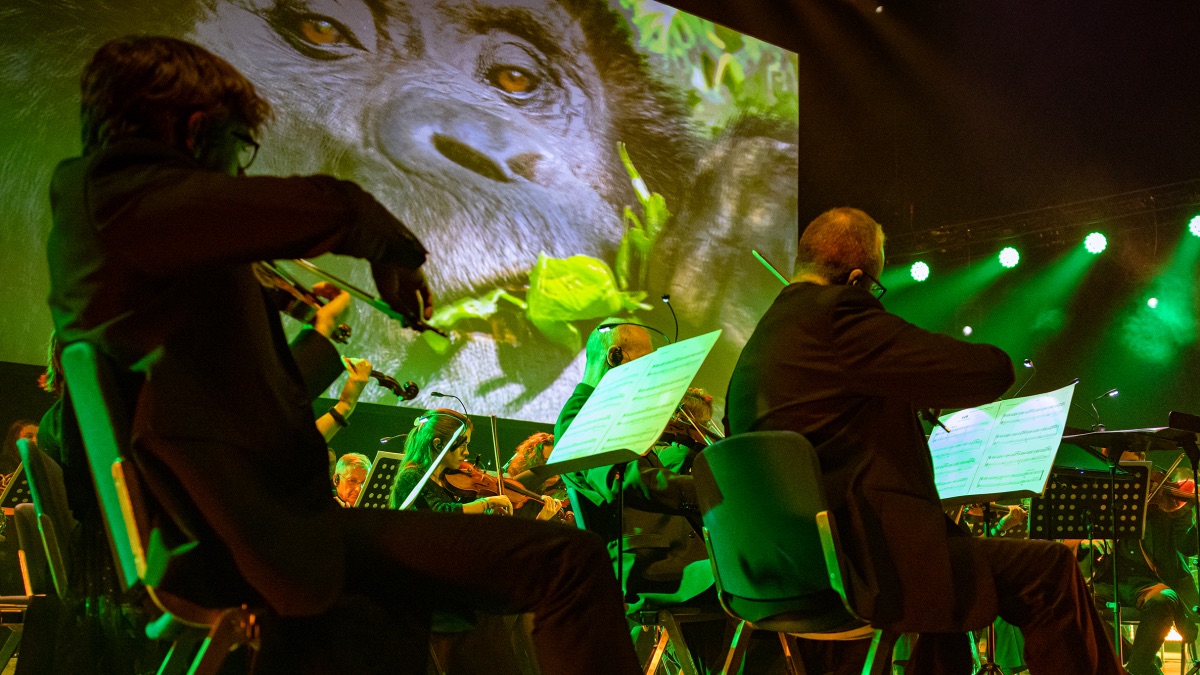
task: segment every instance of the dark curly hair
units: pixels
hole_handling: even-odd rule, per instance
[[[204,112],[216,121],[239,121],[254,131],[271,116],[270,104],[257,93],[253,84],[225,60],[190,42],[162,36],[128,36],[109,41],[99,48],[83,71],[81,78],[81,103],[82,137],[85,153],[101,149],[116,141],[128,138],[147,138],[174,144],[183,138],[188,118],[195,112]]]

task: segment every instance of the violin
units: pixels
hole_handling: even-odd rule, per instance
[[[1169,515],[1181,515],[1188,512],[1195,503],[1194,482],[1190,479],[1177,482],[1165,481],[1166,473],[1154,469],[1151,474],[1151,494],[1148,504],[1148,508],[1156,508]]]
[[[497,496],[501,494],[508,496],[513,506],[514,514],[523,511],[529,518],[534,519],[543,506],[543,496],[527,489],[514,479],[503,477],[503,489],[497,477],[478,468],[472,463],[463,461],[457,470],[447,469],[442,475],[443,484],[451,492],[464,499]],[[573,513],[564,508],[556,513],[555,518],[559,523],[575,526],[575,519]]]
[[[264,261],[252,264],[252,268],[257,280],[270,294],[281,312],[304,323],[313,324],[316,313],[324,304],[318,295],[300,284],[273,263]],[[413,400],[419,393],[419,389],[415,383],[409,381],[402,384],[394,378],[377,370],[372,370],[369,375],[381,386],[391,391],[401,400]],[[331,340],[346,345],[353,333],[349,325],[343,323],[336,326],[330,336]]]

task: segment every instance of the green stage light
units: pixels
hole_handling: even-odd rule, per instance
[[[1189,226],[1189,230],[1191,234],[1195,236],[1200,237],[1200,215],[1198,215],[1193,217],[1190,221]]]
[[[1098,254],[1104,251],[1107,246],[1107,240],[1104,234],[1097,232],[1091,232],[1085,239],[1084,245],[1088,252],[1094,254]]]
[[[1020,257],[1019,252],[1014,247],[1005,247],[999,254],[999,261],[1002,266],[1006,268],[1013,268],[1018,264]]]
[[[1158,298],[1154,297],[1150,297],[1147,302],[1147,306],[1152,309],[1156,309],[1159,303]]]
[[[930,269],[928,265],[922,261],[918,261],[913,263],[910,269],[910,273],[913,279],[918,282],[923,282],[929,277]]]

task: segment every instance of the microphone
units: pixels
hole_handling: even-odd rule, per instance
[[[399,438],[403,438],[407,436],[407,433],[404,433],[395,435],[384,437],[379,440],[379,443],[385,444],[392,440]]]
[[[662,302],[666,304],[672,315],[674,326],[674,338],[671,343],[678,342],[679,332],[679,323],[676,314],[670,301],[670,294],[663,294],[661,297]]]
[[[1118,396],[1119,392],[1117,388],[1113,388],[1109,390],[1091,400],[1091,405],[1096,423],[1097,430],[1102,431],[1106,428],[1104,426],[1100,421],[1100,416],[1095,404],[1098,401],[1104,398]]]
[[[446,397],[455,399],[461,407],[464,414],[465,415],[469,414],[463,401],[458,397],[454,395],[435,391],[430,392],[431,397],[442,398]]]
[[[1031,359],[1027,358],[1022,362],[1024,367],[1031,370],[1029,375],[1017,390],[1009,399],[1018,397],[1021,392],[1032,380],[1036,375],[1037,370],[1034,363]]]

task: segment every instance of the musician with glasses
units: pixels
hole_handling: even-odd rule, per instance
[[[1011,361],[1000,349],[927,332],[884,310],[879,300],[886,290],[878,280],[884,265],[883,228],[862,210],[840,207],[822,214],[809,224],[798,241],[795,276],[764,315],[743,350],[730,381],[726,412],[731,434],[785,429],[803,434],[817,450],[823,487],[842,543],[856,610],[879,628],[921,634],[909,663],[910,673],[966,673],[973,669],[966,631],[984,627],[998,615],[1023,629],[1027,661],[1032,674],[1118,675],[1120,669],[1069,548],[1053,542],[971,538],[944,515],[934,480],[932,461],[918,414],[922,408],[967,407],[988,403],[1003,394],[1013,381]]]
[[[85,67],[81,81],[84,155],[60,163],[51,183],[53,224],[48,244],[51,313],[61,342],[91,341],[121,369],[144,376],[128,397],[133,405],[131,455],[150,496],[165,507],[159,516],[199,542],[188,556],[200,561],[193,574],[168,574],[168,591],[216,607],[248,602],[270,608],[256,668],[266,672],[345,672],[353,669],[334,662],[341,639],[332,634],[303,641],[301,626],[321,625],[335,631],[367,615],[345,604],[361,601],[386,611],[355,637],[356,653],[391,672],[425,672],[429,613],[448,597],[463,595],[474,609],[536,614],[535,641],[543,673],[582,674],[637,673],[636,657],[628,645],[618,592],[599,541],[588,533],[513,519],[454,518],[438,514],[338,507],[330,497],[327,448],[314,423],[307,384],[288,348],[278,313],[251,269],[255,261],[341,254],[368,260],[380,297],[412,327],[432,317],[432,295],[421,270],[428,253],[407,227],[357,185],[328,176],[241,176],[255,155],[257,133],[270,116],[270,105],[233,66],[194,44],[167,37],[133,36],[106,42]],[[490,558],[508,559],[511,569],[502,578],[488,573]],[[327,345],[330,365],[343,368],[335,350]]]

